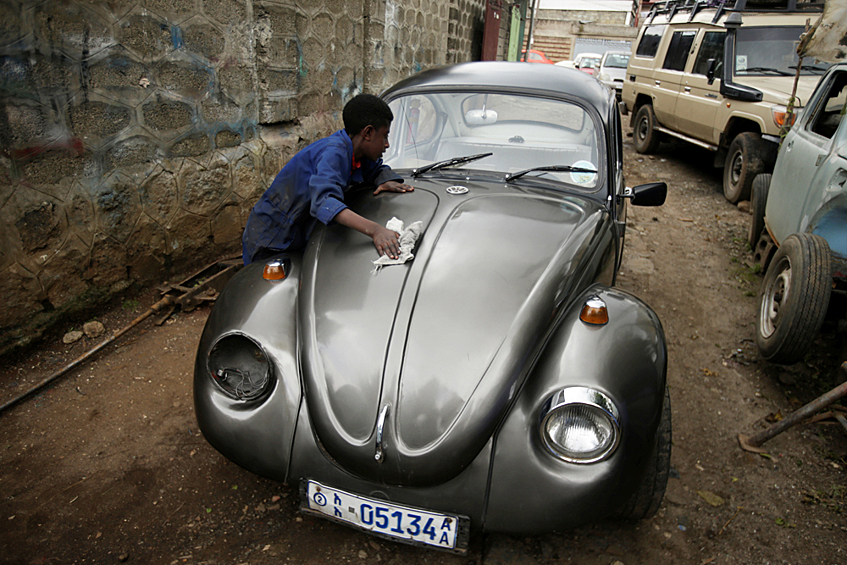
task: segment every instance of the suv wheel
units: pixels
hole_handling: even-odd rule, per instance
[[[737,135],[730,145],[724,169],[723,182],[724,195],[728,201],[734,204],[740,201],[749,199],[752,183],[756,175],[763,172],[765,168],[764,155],[761,146],[762,141],[759,134],[751,132],[744,132]]]
[[[826,240],[819,236],[800,232],[786,238],[771,260],[760,291],[760,305],[757,323],[757,345],[762,356],[770,362],[785,364],[791,364],[801,360],[820,329],[827,311],[831,292],[832,276],[831,254]]]
[[[640,107],[636,115],[634,125],[634,144],[635,148],[638,153],[646,154],[654,152],[657,148],[659,144],[659,133],[655,128],[657,122],[651,104],[645,104]]]

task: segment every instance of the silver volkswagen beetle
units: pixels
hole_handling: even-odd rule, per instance
[[[627,204],[651,206],[663,204],[667,188],[661,181],[627,189],[623,182],[620,120],[612,91],[582,72],[549,65],[481,62],[424,71],[383,93],[395,116],[385,161],[415,187],[414,193],[372,195],[373,188],[352,189],[345,202],[362,215],[384,224],[393,219],[422,226],[410,261],[375,268],[376,253],[370,239],[336,224],[315,229],[305,250],[248,265],[231,280],[218,299],[200,340],[195,366],[194,393],[197,418],[205,438],[226,457],[252,472],[298,486],[302,510],[393,539],[463,553],[472,530],[528,534],[570,528],[610,515],[636,520],[655,513],[664,495],[670,464],[671,420],[666,384],[667,348],[659,317],[639,299],[614,287],[623,248]]]

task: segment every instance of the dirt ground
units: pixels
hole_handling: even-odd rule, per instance
[[[174,315],[159,327],[147,320],[43,392],[0,415],[0,562],[12,564],[121,563],[165,564],[393,563],[426,564],[545,564],[628,565],[666,563],[707,564],[847,564],[847,434],[833,419],[794,427],[765,444],[767,455],[744,453],[735,441],[738,433],[752,434],[843,381],[835,369],[847,358],[843,324],[829,323],[806,361],[790,367],[772,366],[759,358],[754,344],[756,293],[761,278],[749,266],[745,240],[749,215],[723,200],[719,173],[710,167],[711,155],[686,146],[669,146],[653,157],[638,156],[627,142],[626,173],[629,186],[657,179],[669,182],[669,201],[661,208],[631,208],[626,254],[618,285],[645,299],[658,312],[667,333],[674,434],[672,474],[662,507],[655,517],[637,524],[609,521],[567,532],[522,538],[475,534],[468,556],[460,556],[393,543],[298,513],[297,490],[252,475],[224,459],[199,435],[193,412],[191,377],[194,353],[209,307]],[[87,338],[67,347],[58,334],[39,350],[0,362],[0,403],[5,403],[100,342]],[[111,333],[125,326],[159,298],[152,290],[125,299],[95,316]]]

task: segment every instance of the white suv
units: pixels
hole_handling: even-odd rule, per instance
[[[808,20],[816,21],[824,3],[798,2],[794,0],[775,0],[757,3],[755,10],[747,6],[747,0],[729,0],[716,7],[701,8],[701,2],[673,1],[655,5],[640,31],[628,64],[622,95],[622,112],[631,114],[635,148],[640,154],[653,152],[663,137],[670,136],[715,151],[715,166],[724,168],[723,187],[726,198],[733,203],[748,199],[753,179],[757,174],[772,171],[782,128],[798,69],[797,44]],[[804,59],[800,67],[794,107],[801,108],[830,64]]]

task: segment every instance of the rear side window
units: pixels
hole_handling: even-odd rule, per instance
[[[664,25],[653,25],[646,28],[638,45],[636,52],[636,56],[652,58],[656,55],[662,35],[666,26]]]
[[[718,62],[715,71],[716,76],[720,76],[720,64],[722,66],[725,32],[706,32],[703,37],[692,71],[693,74],[706,75],[708,71],[710,59],[714,59]]]
[[[692,45],[696,34],[692,29],[688,31],[678,31],[673,34],[662,69],[678,71],[683,71]]]

